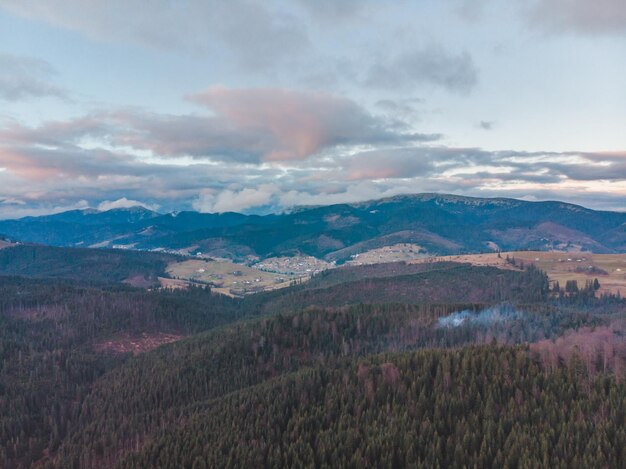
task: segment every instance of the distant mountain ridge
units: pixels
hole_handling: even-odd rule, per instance
[[[362,202],[313,207],[298,207],[288,213],[260,216],[235,213],[209,214],[188,211],[162,214],[140,207],[104,211],[78,210],[47,216],[0,221],[0,233],[20,241],[63,246],[121,247],[150,250],[154,249],[183,250],[239,260],[301,254],[342,262],[363,251],[400,243],[411,243],[421,246],[427,253],[440,255],[495,250],[511,250],[528,249],[573,251],[580,250],[601,253],[626,253],[626,213],[592,210],[576,205],[557,201],[535,202],[504,198],[480,198],[443,194],[426,193],[398,196]]]

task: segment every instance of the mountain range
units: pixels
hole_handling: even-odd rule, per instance
[[[6,237],[24,242],[69,247],[119,247],[143,250],[172,250],[228,258],[238,261],[276,256],[309,255],[340,263],[360,252],[401,243],[411,243],[434,255],[501,250],[534,250],[589,251],[599,253],[626,253],[626,213],[594,210],[559,201],[533,202],[503,198],[477,198],[440,194],[415,194],[349,204],[297,208],[288,213],[260,216],[235,213],[210,214],[187,211],[162,214],[140,207],[102,211],[90,209],[70,211],[53,215],[0,221],[0,233]]]

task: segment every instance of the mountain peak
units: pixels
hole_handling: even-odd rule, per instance
[[[509,198],[489,198],[465,196],[442,193],[419,193],[415,194],[403,194],[377,199],[373,199],[349,205],[356,207],[368,207],[374,205],[380,205],[392,203],[411,202],[429,202],[433,201],[437,204],[463,204],[469,206],[482,206],[486,205],[511,206],[517,206],[526,203],[525,201]]]
[[[134,206],[126,207],[114,208],[104,211],[95,211],[98,213],[123,213],[142,214],[140,213],[148,214],[152,214],[161,215],[157,212],[140,205],[136,205]]]

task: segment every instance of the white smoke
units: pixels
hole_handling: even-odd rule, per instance
[[[465,310],[453,313],[447,316],[438,318],[438,327],[443,328],[454,328],[467,325],[489,326],[496,323],[501,323],[506,321],[522,319],[524,317],[524,313],[509,305],[500,305],[485,309],[479,312],[474,312],[470,310]]]

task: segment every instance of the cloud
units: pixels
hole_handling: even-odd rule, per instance
[[[17,101],[32,98],[47,97],[66,98],[66,92],[60,87],[53,84],[52,79],[56,73],[52,66],[47,62],[40,59],[9,54],[0,53],[0,98],[9,101]]]
[[[0,220],[21,218],[29,216],[39,216],[65,212],[67,211],[85,209],[89,207],[87,200],[81,200],[65,205],[44,204],[36,206],[34,206],[22,201],[4,201],[0,200]]]
[[[390,186],[370,181],[361,181],[347,185],[334,185],[322,189],[302,188],[296,189],[282,188],[274,184],[264,184],[258,187],[238,189],[227,189],[220,191],[204,190],[193,204],[194,209],[202,212],[219,213],[230,211],[235,211],[247,213],[254,212],[260,209],[279,211],[299,206],[324,205],[355,202],[391,196],[416,191],[405,186],[396,184]]]
[[[462,95],[475,91],[479,80],[478,64],[485,64],[485,77],[498,78],[504,58],[491,47],[502,46],[512,53],[506,62],[524,67],[526,41],[518,42],[517,20],[530,18],[534,26],[553,32],[573,32],[581,34],[617,34],[624,30],[624,1],[534,0],[523,14],[516,3],[512,14],[489,0],[450,0],[446,3],[309,0],[240,0],[233,2],[217,0],[155,1],[111,0],[106,2],[14,0],[0,0],[2,11],[76,32],[67,37],[122,44],[130,56],[144,54],[136,73],[155,71],[151,64],[166,64],[173,76],[191,71],[198,74],[181,82],[225,80],[240,87],[213,86],[186,98],[194,112],[174,114],[134,108],[116,108],[89,112],[82,116],[31,125],[0,121],[0,198],[4,214],[42,213],[87,203],[91,206],[114,207],[138,203],[167,210],[196,208],[207,211],[284,209],[293,205],[346,202],[407,192],[440,191],[472,195],[501,195],[578,200],[599,206],[621,207],[626,199],[626,155],[622,153],[487,151],[477,148],[446,147],[440,134],[417,133],[416,124],[433,114],[433,121],[446,122],[458,96],[440,96],[440,92]],[[41,60],[6,54],[0,56],[0,100],[21,100],[45,96],[64,97],[50,64]],[[18,104],[22,119],[37,119],[47,111]],[[101,47],[84,40],[85,51],[118,54],[120,47]],[[499,123],[469,121],[469,126],[489,130]],[[460,109],[459,123],[467,109],[478,109],[474,97]],[[302,82],[314,89],[331,89],[335,92],[301,91]],[[449,138],[470,139],[477,129],[465,129],[469,134]],[[56,36],[46,26],[45,38]],[[83,103],[69,111],[76,116]],[[428,96],[427,103],[414,98]],[[346,96],[364,97],[358,102]],[[153,50],[146,57],[144,46]]]
[[[478,82],[478,71],[469,52],[463,52],[453,55],[438,45],[431,45],[402,53],[390,59],[382,59],[376,64],[371,67],[365,80],[365,84],[372,87],[386,89],[411,89],[418,85],[424,85],[439,86],[451,91],[463,94],[469,93]]]
[[[285,90],[213,88],[190,98],[207,109],[207,115],[167,115],[127,109],[85,115],[77,118],[28,126],[10,122],[0,128],[0,217],[45,213],[87,202],[90,206],[105,209],[138,205],[165,211],[187,209],[214,212],[235,211],[268,212],[300,205],[352,202],[402,193],[445,192],[479,196],[507,196],[563,199],[600,207],[623,207],[626,196],[626,153],[484,151],[479,148],[457,148],[426,141],[423,136],[401,133],[402,125],[369,114],[350,100],[332,95]]]
[[[470,22],[475,22],[479,20],[483,17],[485,8],[490,0],[454,0],[455,8],[455,12],[463,19]]]
[[[366,114],[359,115],[359,108],[349,101],[333,98],[286,93],[289,99],[283,99],[282,93],[257,94],[237,91],[234,96],[209,98],[218,113],[217,117],[179,116],[121,112],[46,123],[38,127],[11,125],[0,128],[0,173],[35,182],[40,186],[51,181],[89,185],[95,178],[100,186],[116,184],[128,190],[160,191],[173,187],[189,189],[201,188],[203,178],[212,173],[212,183],[224,187],[243,178],[275,177],[286,174],[309,181],[332,178],[340,182],[374,179],[400,179],[459,175],[472,176],[478,185],[481,177],[495,180],[557,181],[564,178],[577,181],[623,181],[626,176],[626,155],[619,153],[530,153],[509,151],[489,152],[474,148],[454,148],[429,144],[412,135],[398,134],[381,126],[379,121]],[[267,110],[272,103],[278,110],[276,115]],[[368,146],[375,147],[371,150],[356,149]]]
[[[424,99],[414,98],[405,98],[403,99],[384,99],[378,100],[375,104],[375,106],[394,118],[405,119],[415,117],[418,113],[415,105],[424,103]]]
[[[285,89],[235,89],[211,86],[207,91],[190,96],[189,100],[211,112],[206,114],[168,115],[135,110],[123,110],[95,113],[66,121],[47,122],[35,128],[12,124],[0,129],[0,138],[5,143],[4,160],[11,160],[12,168],[30,171],[25,154],[39,153],[56,149],[59,154],[55,162],[78,159],[76,154],[82,151],[84,142],[100,141],[104,147],[118,148],[123,153],[134,151],[149,152],[160,157],[178,158],[191,157],[200,160],[225,161],[255,164],[262,162],[275,162],[304,160],[324,151],[330,151],[342,146],[361,145],[393,145],[437,140],[440,135],[405,132],[406,125],[398,119],[391,120],[383,116],[374,116],[351,100],[325,93],[300,91]],[[97,163],[96,152],[90,152],[91,157],[80,164]],[[102,153],[101,158],[119,159],[109,150]],[[21,146],[27,149],[17,154],[14,149]],[[67,164],[65,169],[72,172],[72,164]],[[65,148],[67,154],[59,153],[59,148]],[[47,177],[49,173],[41,173],[41,177]]]
[[[626,161],[615,155],[609,155],[616,160],[611,163],[601,154],[595,160],[583,154],[530,153],[509,151],[493,152],[470,148],[453,148],[438,146],[366,151],[335,158],[328,166],[287,176],[278,182],[262,188],[256,182],[244,188],[237,184],[237,189],[229,188],[205,192],[204,204],[196,203],[195,207],[207,211],[216,210],[216,202],[237,201],[221,210],[266,211],[280,210],[302,205],[318,205],[353,202],[415,192],[439,192],[488,197],[500,197],[505,196],[526,198],[533,197],[539,200],[567,200],[589,206],[625,209],[623,199],[626,195],[623,185],[626,176],[620,165]],[[614,178],[601,183],[593,178],[585,179],[585,172],[590,170],[600,176]],[[610,188],[610,193],[603,193],[602,187]]]
[[[477,69],[469,52],[452,53],[438,43],[390,55],[389,51],[401,50],[408,43],[420,43],[425,34],[412,18],[433,7],[425,5],[413,5],[409,2],[376,2],[364,0],[296,0],[239,0],[230,2],[221,0],[188,0],[181,2],[166,0],[152,0],[148,9],[143,0],[110,0],[103,2],[87,2],[79,0],[57,0],[53,5],[36,0],[0,0],[1,8],[19,16],[76,32],[92,40],[117,43],[132,47],[147,47],[156,51],[210,60],[216,70],[227,73],[255,72],[244,77],[244,82],[261,77],[268,83],[311,85],[340,89],[357,86],[372,87],[392,92],[434,86],[456,93],[469,93],[477,82]],[[365,39],[376,29],[376,41],[363,55],[363,44],[353,38]],[[416,31],[399,41],[401,28]],[[379,21],[387,16],[395,18],[397,25]],[[346,40],[346,28],[351,30],[350,39]]]
[[[518,0],[517,4],[511,2],[516,14],[526,20],[533,26],[554,33],[571,33],[587,35],[621,35],[626,34],[626,3],[622,0]],[[492,0],[449,0],[454,6],[455,12],[463,19],[469,22],[476,22],[482,19],[487,11],[493,12],[498,4]]]
[[[190,0],[183,2],[174,2],[167,0],[152,0],[148,9],[143,0],[110,0],[103,2],[87,2],[80,0],[60,0],[50,4],[36,0],[3,0],[2,6],[17,15],[81,33],[90,38],[101,41],[137,44],[159,50],[184,50],[198,54],[217,53],[224,50],[238,58],[240,64],[247,68],[264,68],[287,57],[297,55],[307,48],[308,40],[306,31],[297,18],[284,12],[276,2],[262,2],[247,0],[232,2],[217,0]]]
[[[160,208],[158,204],[148,204],[140,201],[129,199],[125,197],[112,201],[106,200],[98,204],[97,208],[102,211],[106,211],[116,209],[125,208],[142,207],[149,210],[156,211]]]
[[[195,210],[202,212],[216,213],[233,212],[244,212],[251,209],[270,205],[273,196],[279,192],[278,186],[272,184],[262,184],[257,187],[239,189],[228,189],[218,192],[207,190],[202,191],[199,196],[192,205]]]
[[[402,149],[376,150],[363,152],[350,159],[346,166],[346,175],[348,180],[360,180],[406,178],[411,178],[417,176],[424,176],[431,173],[434,168],[434,164],[437,160],[427,148],[400,148]]]
[[[370,181],[360,181],[360,182],[341,187],[336,187],[315,192],[304,190],[295,190],[285,191],[278,196],[282,207],[288,208],[300,206],[323,205],[358,202],[397,195],[404,193],[418,192],[423,189],[410,188],[405,185],[394,184],[392,185]]]
[[[212,110],[228,123],[224,127],[236,128],[243,134],[257,139],[256,150],[262,151],[262,159],[280,161],[306,158],[324,149],[341,145],[385,143],[404,141],[422,141],[436,139],[438,135],[400,134],[387,127],[388,123],[371,115],[361,107],[349,99],[319,92],[306,92],[283,89],[232,89],[221,87],[213,87],[204,92],[191,96],[191,100]]]
[[[626,2],[618,0],[537,0],[533,5],[530,11],[529,18],[532,24],[553,32],[568,32],[594,35],[615,34],[626,35]]]
[[[333,0],[297,0],[297,2],[304,6],[313,17],[326,21],[339,21],[353,18],[361,13],[371,2],[367,0],[343,0],[339,1]]]

